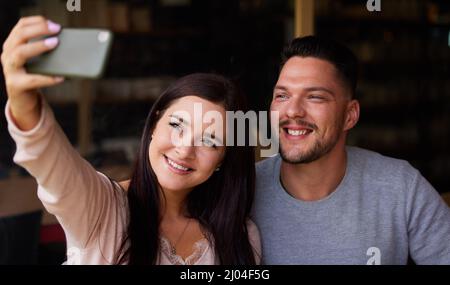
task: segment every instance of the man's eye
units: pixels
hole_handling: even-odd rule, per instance
[[[288,98],[289,97],[285,94],[276,94],[275,97],[277,99],[284,100]]]
[[[318,95],[310,95],[309,97],[310,99],[319,100],[324,100],[325,98],[325,97]]]

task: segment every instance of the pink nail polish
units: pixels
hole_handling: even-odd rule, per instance
[[[54,32],[55,32],[55,33],[60,31],[61,27],[62,26],[49,20],[47,22],[49,31]]]
[[[51,48],[55,47],[58,43],[58,38],[56,37],[50,37],[52,38],[48,38],[44,40],[44,44],[48,47]]]

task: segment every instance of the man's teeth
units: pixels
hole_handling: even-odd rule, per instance
[[[305,130],[294,130],[288,129],[287,131],[289,135],[297,136],[302,135],[304,135],[309,131]]]
[[[180,170],[187,171],[190,169],[185,167],[184,167],[180,165],[169,159],[167,159],[169,164],[173,167]]]

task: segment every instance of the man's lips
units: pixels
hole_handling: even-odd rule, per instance
[[[291,139],[303,139],[307,137],[307,136],[315,130],[312,129],[304,126],[294,125],[287,125],[282,127],[283,132],[286,138]]]

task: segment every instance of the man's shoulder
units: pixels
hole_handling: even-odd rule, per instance
[[[346,148],[348,153],[351,158],[368,163],[372,165],[376,165],[379,164],[386,167],[397,167],[406,165],[410,165],[408,161],[401,159],[388,156],[382,154],[374,151],[358,147],[352,146],[347,146]]]
[[[264,159],[256,163],[256,171],[257,175],[268,171],[273,173],[273,169],[275,168],[277,163],[280,159],[279,153],[270,157]]]
[[[418,171],[407,161],[402,159],[386,156],[377,152],[357,147],[347,146],[347,150],[349,159],[357,171],[361,171],[363,175],[372,177],[372,178],[381,182],[394,182],[391,180],[399,180],[410,179],[417,175]]]
[[[256,187],[259,191],[268,187],[270,188],[275,182],[276,184],[276,179],[279,175],[279,169],[280,159],[279,155],[274,155],[276,156],[269,157],[263,160],[256,163]]]

